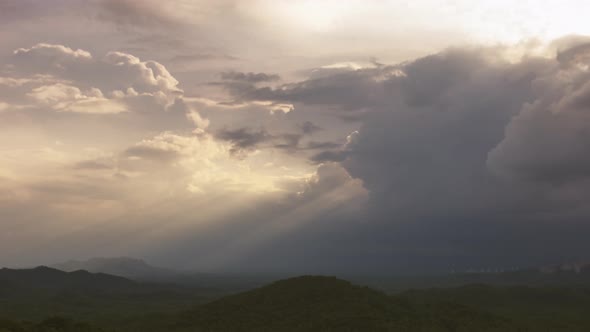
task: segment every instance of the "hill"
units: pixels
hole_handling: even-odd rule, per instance
[[[357,331],[492,331],[509,325],[503,319],[459,305],[450,304],[431,306],[417,306],[402,298],[391,297],[372,289],[355,285],[333,277],[305,276],[279,281],[258,289],[223,298],[196,308],[181,315],[168,325],[158,327],[162,331]],[[452,329],[444,328],[451,325]]]
[[[470,285],[455,288],[410,290],[391,295],[333,277],[305,276],[277,281],[256,289],[215,299],[203,296],[203,290],[161,284],[141,283],[120,277],[83,271],[65,272],[45,267],[25,270],[0,269],[0,332],[79,332],[94,331],[117,332],[152,332],[297,331],[405,331],[409,332],[534,331],[590,331],[590,319],[586,313],[590,305],[590,288],[576,288]]]
[[[12,269],[4,268],[0,269],[0,282],[5,293],[11,291],[20,290],[23,288],[34,290],[47,290],[82,289],[94,291],[97,290],[106,290],[111,291],[123,289],[133,289],[139,287],[139,284],[125,278],[101,273],[93,273],[83,270],[79,270],[71,272],[66,272],[43,266],[30,269]]]
[[[553,287],[570,288],[574,287],[583,288],[590,288],[590,265],[584,264],[565,264],[557,266],[525,269],[512,271],[496,272],[464,273],[458,273],[442,275],[418,276],[378,277],[356,277],[350,278],[356,282],[380,289],[390,293],[397,293],[409,289],[452,288],[461,287],[466,285],[481,284],[506,287],[517,286],[540,287]]]
[[[89,321],[98,321],[127,319],[131,316],[156,312],[177,311],[211,299],[202,294],[208,294],[206,290],[194,289],[188,289],[173,285],[142,283],[123,278],[102,273],[92,273],[82,270],[71,272],[65,272],[47,267],[39,267],[31,269],[0,269],[0,318],[7,318],[19,320],[33,320],[37,321],[56,315],[73,317]]]
[[[467,285],[457,288],[413,290],[404,292],[399,295],[418,305],[433,305],[451,302],[473,308],[499,316],[518,323],[524,331],[546,331],[557,332],[590,331],[590,318],[587,313],[590,306],[590,288],[537,287],[517,286],[501,287],[479,284],[481,285]]]
[[[150,264],[140,259],[125,257],[103,257],[99,258],[93,258],[86,260],[72,260],[65,262],[52,265],[52,268],[67,272],[71,272],[79,270],[83,270],[95,273],[102,273],[119,276],[138,281],[161,283],[171,283],[194,288],[194,287],[202,289],[206,288],[214,291],[219,294],[228,294],[255,288],[278,278],[274,276],[260,276],[254,275],[250,276],[230,274],[216,274],[191,271],[182,271],[157,267]]]

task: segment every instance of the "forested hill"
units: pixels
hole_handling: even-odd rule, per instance
[[[511,324],[505,319],[458,304],[417,305],[402,297],[392,297],[370,288],[353,285],[349,282],[332,277],[314,276],[304,276],[276,282],[264,287],[232,296],[225,297],[182,314],[169,324],[161,326],[160,330],[179,331],[494,331],[500,328],[509,329]]]
[[[74,289],[97,290],[106,290],[110,291],[117,290],[128,290],[140,288],[140,284],[125,278],[102,273],[91,273],[84,270],[80,270],[71,272],[66,272],[43,266],[30,269],[12,269],[4,268],[0,269],[0,281],[4,290],[10,290],[19,291],[23,288],[51,290]]]
[[[277,281],[256,289],[224,297],[204,296],[206,290],[168,285],[140,283],[119,277],[82,271],[68,273],[45,267],[25,270],[0,269],[0,332],[139,332],[310,331],[396,331],[442,332],[503,331],[575,331],[590,331],[590,318],[587,314],[590,303],[590,290],[586,288],[572,288],[472,285],[443,289],[409,290],[391,295],[333,277],[317,276],[305,276]]]

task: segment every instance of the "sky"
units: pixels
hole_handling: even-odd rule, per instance
[[[257,272],[379,274],[437,273],[473,269],[508,269],[589,260],[590,243],[590,21],[584,16],[590,9],[587,1],[347,0],[163,0],[5,0],[0,2],[0,266],[20,267],[95,257],[135,256],[160,266],[209,272]]]

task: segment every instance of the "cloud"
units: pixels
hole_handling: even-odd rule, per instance
[[[339,163],[325,163],[318,166],[315,174],[309,178],[304,189],[298,195],[306,200],[319,199],[325,198],[326,193],[334,198],[338,197],[338,200],[351,202],[356,201],[354,204],[361,206],[367,195],[367,193],[360,180],[352,178],[348,172]]]
[[[124,25],[128,25],[146,27],[155,26],[173,26],[179,23],[169,11],[167,7],[162,5],[158,1],[143,0],[145,1],[123,0],[99,0],[100,11],[98,17],[102,19],[111,21],[117,24]]]
[[[175,159],[179,157],[179,154],[177,150],[173,149],[166,145],[162,146],[155,145],[149,144],[152,142],[145,142],[129,148],[125,152],[126,157],[132,157],[149,160],[154,160],[158,161],[167,162]]]
[[[85,113],[104,114],[119,113],[127,111],[126,105],[117,99],[109,99],[105,98],[101,91],[95,88],[90,89],[87,91],[83,92],[78,88],[73,86],[60,83],[55,84],[40,86],[32,90],[27,95],[41,104],[47,105],[58,111]]]
[[[454,48],[396,65],[345,66],[320,69],[301,81],[281,82],[270,73],[226,72],[220,85],[206,85],[219,69],[201,70],[203,85],[186,84],[185,77],[198,76],[123,52],[92,52],[56,44],[42,44],[19,49],[8,58],[0,79],[2,141],[0,210],[9,211],[15,225],[42,219],[40,231],[55,235],[72,227],[106,230],[108,241],[122,242],[141,253],[201,263],[208,267],[233,266],[241,269],[254,260],[258,267],[336,267],[348,271],[366,267],[395,272],[401,269],[445,270],[480,265],[527,264],[582,255],[590,249],[587,243],[590,188],[589,130],[590,86],[588,46],[581,40],[556,45],[556,57],[528,55],[507,60],[503,48]],[[154,238],[169,251],[155,255]],[[121,24],[139,25],[143,22],[121,17]],[[130,233],[129,242],[116,239]],[[155,59],[170,58],[156,53]],[[52,229],[50,220],[61,225]]]
[[[342,146],[342,144],[334,142],[326,141],[309,141],[306,147],[308,149],[316,150],[314,149],[334,149],[338,148]]]
[[[347,152],[345,151],[331,150],[327,150],[315,154],[311,156],[310,160],[316,163],[335,162],[341,162],[345,160],[347,156]]]
[[[232,154],[237,154],[245,150],[249,150],[255,148],[260,144],[268,141],[272,139],[272,136],[263,129],[257,130],[252,130],[248,128],[239,128],[237,129],[223,129],[218,132],[216,136],[219,139],[231,142],[232,146],[231,150]]]
[[[107,92],[117,90],[126,91],[129,87],[140,93],[161,93],[165,95],[176,95],[181,94],[182,90],[178,88],[178,82],[161,63],[153,61],[143,61],[133,55],[121,52],[112,51],[107,53],[104,57],[94,57],[87,51],[78,49],[76,50],[62,45],[41,43],[29,48],[20,48],[15,51],[12,60],[18,74],[23,75],[27,74],[34,75],[44,74],[53,76],[61,79],[73,81],[85,88],[95,87]]]
[[[242,128],[232,129],[224,128],[218,131],[215,136],[221,140],[230,142],[232,146],[231,150],[232,154],[243,158],[248,152],[258,148],[271,148],[288,151],[292,153],[296,152],[300,150],[305,150],[299,145],[304,135],[297,133],[282,133],[278,134],[274,133],[270,133],[264,128],[258,129],[254,129],[246,127],[240,127]]]
[[[271,87],[258,87],[253,84],[242,82],[231,82],[223,85],[231,95],[238,101],[257,101],[294,104],[299,103],[312,106],[322,106],[322,112],[334,112],[343,118],[353,119],[371,109],[388,102],[393,96],[387,94],[385,82],[402,74],[397,66],[382,66],[359,69],[345,69],[339,70],[334,73],[312,78],[299,82],[284,84],[275,88]]]
[[[242,72],[230,71],[228,72],[222,72],[220,76],[223,80],[243,82],[251,83],[270,82],[279,80],[281,78],[275,74],[258,73],[248,72],[246,73]]]
[[[170,61],[175,62],[186,63],[184,62],[203,61],[217,60],[234,61],[239,60],[239,58],[228,54],[203,53],[202,53],[195,53],[191,54],[179,54],[172,57]]]
[[[339,161],[352,176],[362,180],[370,194],[371,218],[381,225],[382,232],[409,246],[413,245],[392,234],[409,232],[414,240],[441,251],[453,248],[448,260],[473,265],[478,259],[468,257],[470,252],[477,252],[479,259],[488,254],[488,264],[502,264],[503,249],[485,240],[493,233],[505,245],[519,252],[518,258],[521,262],[542,260],[542,241],[518,241],[542,223],[543,231],[535,232],[537,238],[548,242],[565,222],[579,223],[581,218],[589,213],[584,193],[588,192],[588,144],[590,140],[587,116],[587,60],[580,53],[570,56],[566,66],[562,58],[524,58],[516,62],[508,62],[491,49],[451,50],[413,61],[402,66],[403,75],[388,78],[377,91],[384,92],[380,102],[375,102],[363,120],[357,135],[341,150],[328,150],[311,157],[314,162]],[[559,245],[560,255],[578,255]],[[422,261],[429,260],[419,254],[407,254],[418,256]],[[480,230],[467,225],[472,221]],[[439,237],[429,237],[434,231]],[[476,242],[487,243],[485,247]]]
[[[582,181],[590,176],[590,163],[588,142],[590,142],[589,114],[590,104],[590,73],[587,68],[590,63],[590,44],[581,44],[559,53],[557,59],[559,66],[550,77],[539,77],[533,82],[538,96],[535,100],[524,105],[521,112],[511,120],[506,129],[506,134],[502,141],[489,154],[488,164],[492,170],[501,175],[528,180],[559,184]]]
[[[201,141],[197,135],[186,136],[178,135],[171,132],[164,132],[152,138],[145,139],[126,149],[123,154],[126,158],[136,158],[161,162],[168,163],[178,160],[183,156],[191,155],[199,146],[202,146]]]
[[[108,162],[100,160],[86,160],[75,163],[74,168],[80,170],[87,170],[96,171],[105,170],[109,170],[113,169],[113,165],[112,165]]]
[[[120,117],[120,127],[133,120],[135,127],[142,126],[159,131],[171,129],[187,129],[196,127],[201,130],[206,129],[210,121],[203,117],[191,106],[184,102],[182,90],[177,79],[161,64],[155,61],[144,61],[133,55],[121,52],[108,52],[103,56],[96,56],[87,51],[54,44],[41,43],[28,48],[20,48],[16,50],[5,67],[5,74],[0,79],[0,85],[5,85],[0,94],[11,106],[11,110],[21,110],[21,114],[32,117],[47,116],[47,109],[63,113],[94,114],[115,114],[128,113],[127,117]]]
[[[312,122],[310,121],[306,121],[300,125],[301,131],[305,134],[306,134],[310,135],[322,130],[322,128],[316,125]]]
[[[243,85],[230,87],[228,91],[239,99],[297,103],[309,106],[330,106],[334,113],[359,114],[360,129],[351,135],[345,145],[306,143],[322,150],[310,157],[314,163],[336,165],[325,177],[344,179],[337,174],[345,174],[362,183],[369,195],[365,217],[371,226],[350,226],[349,233],[360,232],[365,235],[362,239],[351,235],[357,242],[356,253],[376,260],[392,262],[389,268],[422,269],[449,269],[451,264],[462,267],[488,265],[528,264],[566,257],[579,257],[588,247],[584,239],[569,231],[577,227],[587,230],[589,184],[588,141],[589,78],[587,48],[577,45],[570,49],[561,49],[556,58],[528,56],[507,61],[504,48],[452,49],[398,65],[341,72],[272,88],[261,88]],[[546,243],[552,243],[553,253],[547,254]],[[329,189],[331,181],[326,180],[325,185]],[[346,251],[346,245],[337,248]]]
[[[29,48],[20,48],[14,51],[14,55],[21,58],[25,58],[34,61],[43,62],[44,65],[50,64],[54,66],[67,61],[91,60],[92,56],[89,52],[79,49],[74,50],[74,49],[61,45],[43,43],[39,43]],[[47,63],[47,60],[51,60],[51,62]]]

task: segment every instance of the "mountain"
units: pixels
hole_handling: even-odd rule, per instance
[[[46,267],[23,270],[0,269],[0,332],[129,332],[270,331],[384,331],[429,332],[514,331],[590,331],[590,318],[587,314],[590,303],[590,288],[576,288],[470,285],[455,288],[410,290],[391,295],[366,287],[358,286],[335,277],[305,276],[277,281],[262,287],[224,297],[210,298],[202,297],[202,290],[181,288],[174,286],[135,282],[125,278],[83,271],[65,272]]]
[[[107,316],[111,318],[119,316],[126,317],[137,314],[145,314],[151,312],[164,312],[186,308],[209,300],[214,297],[206,290],[195,288],[186,288],[172,285],[145,283],[130,280],[122,277],[99,273],[93,273],[82,270],[67,272],[42,266],[30,269],[12,269],[4,268],[0,269],[0,318],[37,320],[56,315],[66,315],[88,320],[100,320]]]
[[[198,288],[202,290],[207,289],[217,294],[228,294],[246,290],[261,286],[266,283],[279,279],[276,275],[240,275],[227,273],[221,274],[195,272],[193,271],[182,271],[156,267],[140,259],[125,257],[116,257],[114,258],[93,258],[86,260],[72,260],[65,262],[52,265],[51,267],[63,271],[70,272],[80,270],[84,270],[95,273],[104,273],[123,277],[138,281],[175,284],[193,288]]]
[[[142,287],[137,283],[121,277],[100,273],[93,273],[83,270],[79,270],[71,272],[65,272],[52,268],[41,266],[31,269],[12,269],[4,268],[0,269],[0,284],[4,292],[17,290],[23,288],[34,290],[54,291],[79,289],[83,289],[89,291],[101,291],[132,290]]]
[[[53,268],[68,272],[79,270],[84,270],[96,273],[104,273],[139,280],[162,280],[179,274],[179,272],[150,265],[144,261],[139,259],[124,257],[118,257],[116,258],[93,258],[86,260],[74,260],[52,265]]]
[[[222,298],[184,313],[169,325],[159,327],[159,330],[174,331],[491,331],[509,324],[501,318],[460,305],[450,304],[431,306],[421,305],[417,306],[402,298],[389,296],[373,289],[354,285],[347,281],[333,277],[311,276],[304,276],[276,282],[264,287],[235,295]]]

